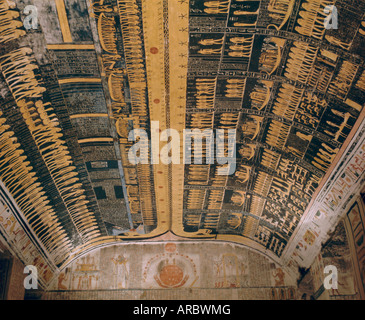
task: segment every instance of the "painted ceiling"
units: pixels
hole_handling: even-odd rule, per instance
[[[26,262],[38,257],[37,261],[54,272],[79,253],[101,246],[124,241],[140,241],[170,233],[181,239],[233,241],[256,249],[282,264],[295,267],[307,265],[314,256],[306,251],[309,247],[319,249],[328,232],[338,220],[345,200],[363,184],[365,163],[364,131],[365,73],[364,69],[365,2],[352,0],[270,0],[254,1],[232,0],[19,0],[14,1],[0,0],[0,159],[1,199],[0,234]],[[184,129],[234,129],[237,134],[237,160],[235,174],[219,176],[220,164],[131,164],[127,155],[134,142],[127,140],[132,129],[144,129],[150,136],[153,129],[161,132],[171,127],[182,135]],[[338,29],[325,29],[325,7],[334,5],[338,14]],[[159,121],[159,128],[151,127],[154,121]]]

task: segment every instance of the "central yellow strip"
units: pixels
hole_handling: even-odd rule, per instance
[[[143,0],[142,5],[143,26],[144,33],[146,60],[147,80],[149,101],[150,117],[150,121],[159,121],[159,130],[161,132],[167,129],[166,114],[165,81],[165,55],[164,32],[164,9],[163,4],[164,0],[157,1]],[[158,226],[153,233],[162,233],[170,230],[170,204],[168,176],[168,165],[163,164],[160,159],[160,164],[153,164],[157,218]],[[159,153],[163,146],[163,142],[160,142],[160,148],[154,148],[153,152],[159,159]],[[151,126],[151,130],[158,134],[157,129]]]
[[[48,44],[47,47],[47,49],[52,50],[95,50],[95,46],[92,44]]]
[[[84,139],[79,139],[78,142],[80,144],[84,143],[99,142],[112,142],[114,141],[113,138],[86,138]]]
[[[99,78],[71,78],[67,79],[60,79],[58,80],[59,84],[77,83],[101,83],[101,79]]]
[[[86,113],[84,114],[75,114],[70,116],[70,119],[83,118],[88,117],[92,118],[93,117],[108,117],[108,114],[106,113]]]
[[[69,24],[65,7],[64,0],[55,0],[59,21],[64,42],[72,42],[72,38]]]

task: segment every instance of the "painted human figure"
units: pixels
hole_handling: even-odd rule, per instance
[[[281,268],[279,268],[274,271],[273,275],[275,279],[275,286],[279,287],[280,286],[284,286],[285,274]]]
[[[61,273],[60,274],[60,275],[58,279],[58,290],[67,290],[68,288],[64,283],[64,281],[67,281],[67,277],[65,273],[63,272]]]
[[[78,277],[78,284],[77,289],[80,290],[85,290],[89,289],[89,278],[87,274],[83,274]]]
[[[113,264],[114,282],[119,290],[127,287],[127,284],[129,273],[127,269],[127,264],[128,260],[122,255],[119,255],[116,259],[114,258],[111,259],[114,265]]]

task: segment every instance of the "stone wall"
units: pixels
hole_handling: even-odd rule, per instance
[[[25,276],[23,272],[24,270],[24,266],[22,262],[12,256],[4,247],[0,241],[0,300],[23,300],[24,298],[25,291],[23,283]]]
[[[98,249],[78,258],[66,267],[53,282],[43,296],[43,299],[188,299],[194,300],[203,299],[296,299],[295,283],[288,274],[268,258],[258,253],[241,246],[224,243],[173,242],[163,243],[123,244]]]
[[[320,254],[316,258],[309,271],[300,283],[298,290],[298,297],[305,295],[313,299],[328,300],[355,300],[364,299],[365,278],[364,274],[365,262],[365,248],[364,237],[365,233],[364,204],[362,197],[357,197],[332,234],[330,239],[323,247]],[[338,289],[325,290],[324,282],[329,273],[325,273],[326,266],[333,266],[337,268],[338,276]]]
[[[14,258],[12,264],[10,279],[9,283],[9,287],[7,296],[7,300],[23,300],[24,298],[25,291],[24,284],[24,277],[25,279],[24,270],[24,265],[16,258]]]
[[[199,300],[266,300],[295,299],[295,292],[293,288],[284,288],[280,289],[270,288],[230,288],[228,289],[171,289],[161,290],[157,289],[147,290],[109,290],[65,291],[48,291],[43,294],[42,299],[45,300],[188,300],[192,301]]]

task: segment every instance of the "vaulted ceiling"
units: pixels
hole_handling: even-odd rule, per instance
[[[364,64],[365,2],[345,0],[269,0],[255,1],[233,0],[32,0],[14,1],[0,0],[0,116],[0,175],[1,183],[0,234],[25,263],[30,265],[36,255],[38,263],[55,272],[79,254],[90,249],[122,241],[140,241],[161,236],[169,232],[182,239],[219,240],[236,242],[258,250],[286,267],[308,266],[330,230],[338,221],[348,198],[363,184],[365,161],[364,126],[365,78]],[[206,164],[207,148],[203,148],[203,162],[199,164],[183,164],[183,129],[234,129],[237,135],[237,161],[233,175],[219,175],[220,163]],[[181,164],[131,164],[128,153],[135,142],[127,140],[132,129],[144,129],[150,137],[171,127],[180,133]],[[324,8],[334,4],[338,14],[338,29],[326,29]],[[160,142],[159,154],[167,142]],[[44,272],[43,284],[49,283]]]

